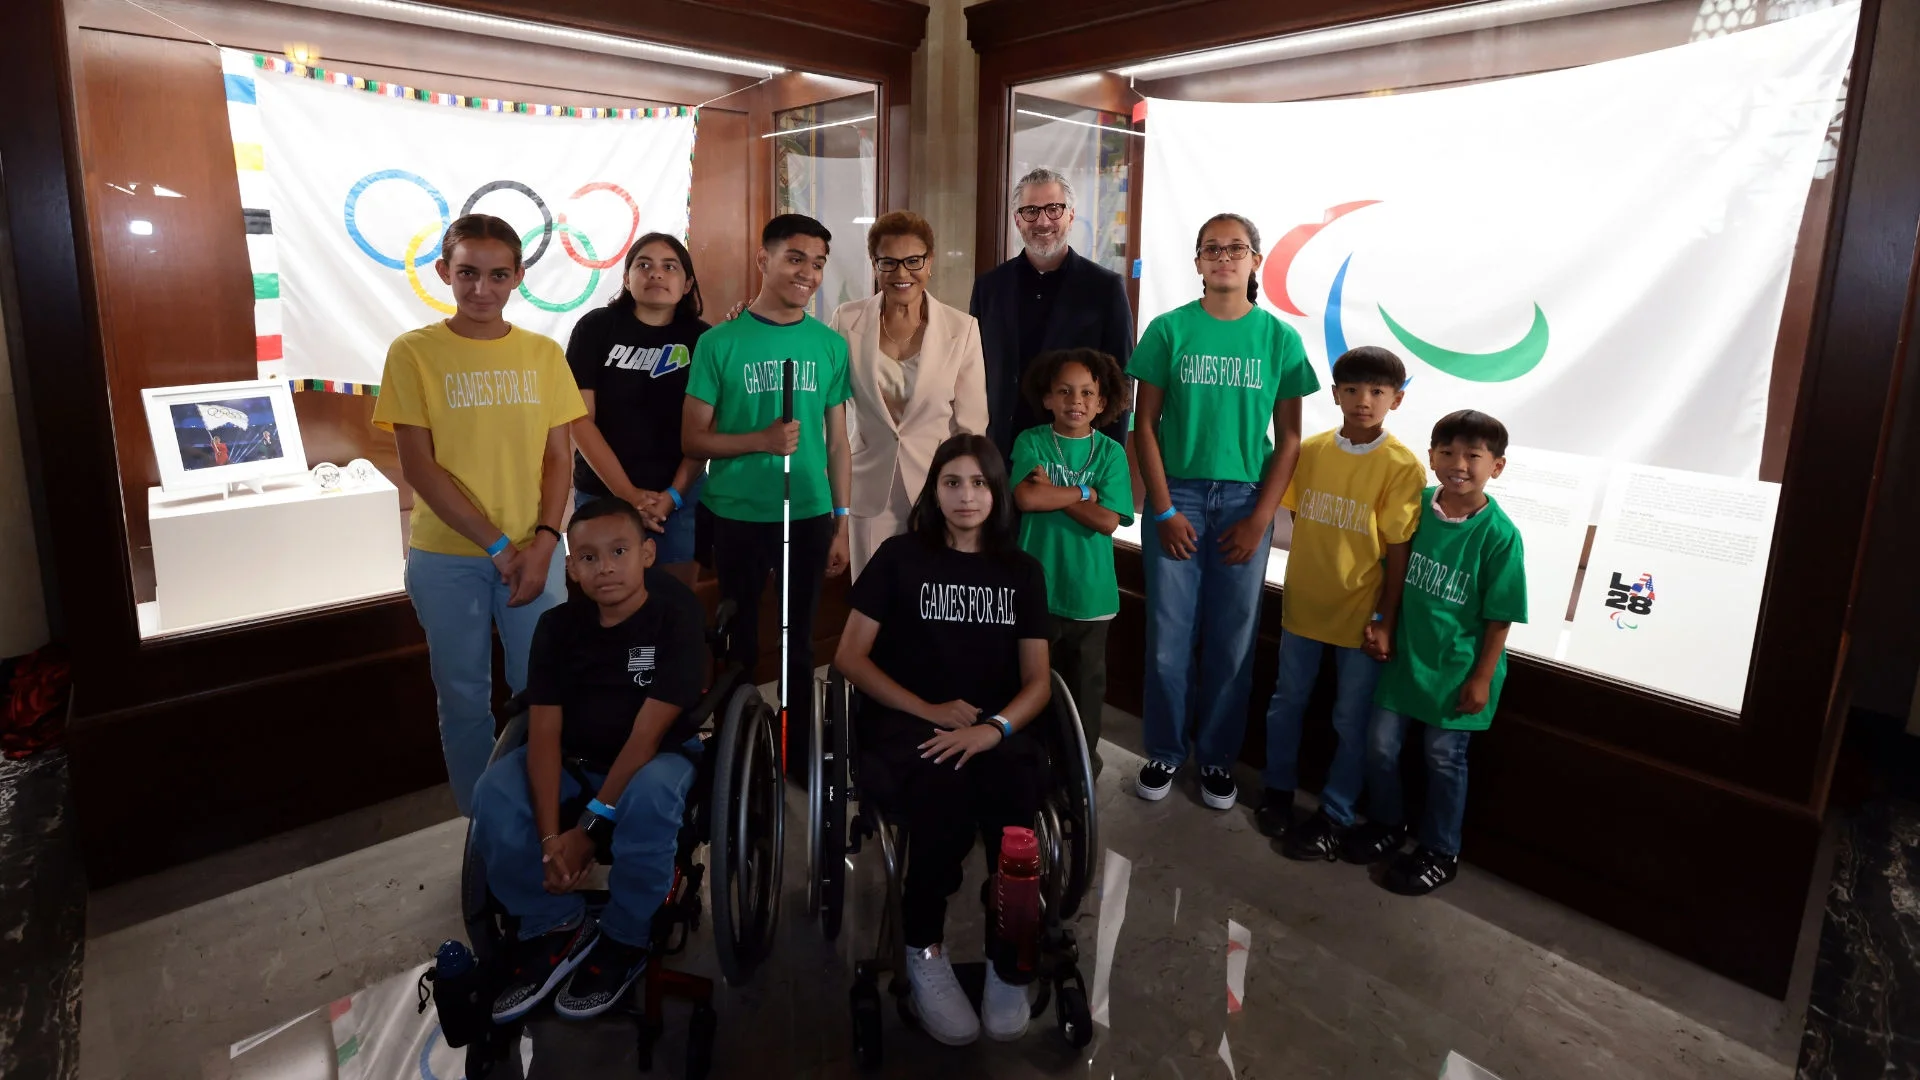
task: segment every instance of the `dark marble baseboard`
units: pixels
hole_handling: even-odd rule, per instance
[[[79,1011],[87,886],[73,845],[66,756],[50,750],[23,761],[0,760],[0,973],[0,1076],[13,1080],[70,1080],[78,1075]]]
[[[1842,828],[1822,931],[1797,1076],[1801,1080],[1855,1080],[1870,1077],[1892,1080],[1920,1080],[1920,802],[1888,795],[1865,805]]]

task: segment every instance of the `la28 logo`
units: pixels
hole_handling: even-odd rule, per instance
[[[1608,617],[1619,629],[1628,630],[1637,629],[1639,624],[1629,620],[1628,616],[1648,616],[1656,599],[1653,576],[1645,571],[1639,575],[1638,579],[1630,582],[1624,580],[1620,572],[1616,571],[1612,575],[1605,606],[1610,609]]]

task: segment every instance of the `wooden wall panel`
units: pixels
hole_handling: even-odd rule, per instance
[[[693,169],[693,186],[690,216],[690,252],[698,272],[707,322],[718,322],[735,300],[747,296],[752,272],[750,257],[755,215],[751,206],[749,174],[752,160],[748,113],[710,108],[701,112]]]
[[[251,279],[234,167],[217,55],[204,47],[160,39],[89,32],[84,35],[80,71],[89,108],[82,118],[86,188],[103,302],[101,319],[130,550],[148,567],[147,490],[160,481],[141,402],[142,388],[255,378]],[[179,198],[156,195],[158,187],[179,193]]]

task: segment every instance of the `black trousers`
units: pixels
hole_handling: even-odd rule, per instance
[[[1103,703],[1107,687],[1106,644],[1111,620],[1092,621],[1067,619],[1050,615],[1051,645],[1051,665],[1061,676],[1073,698],[1087,743],[1092,768],[1097,776],[1103,767],[1098,751]]]
[[[813,638],[828,556],[836,526],[830,514],[791,521],[791,582],[788,688],[787,772],[805,777],[810,745],[814,666]],[[782,561],[782,524],[741,521],[714,516],[714,563],[721,599],[734,601],[738,609],[732,632],[730,656],[752,670],[761,652],[760,602],[770,574],[774,577],[776,591],[786,586],[779,578]],[[779,634],[778,617],[766,633]]]
[[[956,770],[951,759],[943,765],[921,757],[920,745],[938,732],[934,725],[899,713],[870,706],[862,714],[862,758],[878,762],[892,782],[890,811],[901,819],[909,839],[902,903],[904,944],[917,949],[943,941],[947,900],[963,883],[966,861],[978,834],[983,844],[990,874],[997,867],[1004,826],[1033,827],[1042,798],[1045,764],[1041,749],[1030,732],[1022,732]],[[988,956],[995,955],[991,918],[987,928]]]

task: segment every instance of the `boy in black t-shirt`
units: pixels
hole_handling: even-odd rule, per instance
[[[707,671],[700,605],[687,587],[653,566],[655,545],[632,505],[605,498],[578,510],[569,526],[567,570],[581,593],[542,615],[531,648],[527,697],[530,709],[527,743],[491,765],[475,787],[473,841],[493,896],[520,922],[510,981],[493,1006],[494,1021],[505,1024],[523,1016],[559,984],[554,1008],[566,1018],[598,1016],[623,996],[645,967],[651,920],[671,886],[678,835],[699,749],[690,710],[699,700]],[[573,892],[595,860],[596,845],[608,839],[614,860],[609,876],[610,900],[597,925],[585,917],[584,899]],[[581,762],[596,795],[576,824],[559,821],[560,804],[584,793],[562,758]]]

